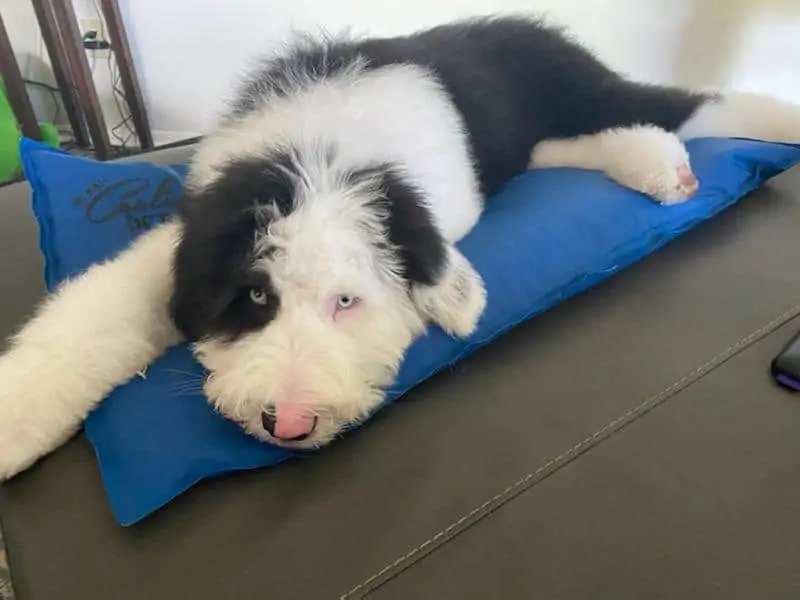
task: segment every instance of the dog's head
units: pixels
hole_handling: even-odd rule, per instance
[[[353,169],[338,163],[335,150],[303,152],[283,148],[254,157],[231,159],[215,167],[215,176],[191,186],[179,209],[184,231],[175,255],[172,315],[177,326],[194,344],[197,357],[210,373],[204,390],[216,409],[261,439],[296,448],[312,448],[326,444],[343,429],[362,420],[380,405],[409,345],[425,326],[425,320],[414,300],[414,286],[431,284],[439,277],[447,259],[447,249],[418,193],[395,167],[374,164]]]

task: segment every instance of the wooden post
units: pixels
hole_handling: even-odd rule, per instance
[[[118,65],[121,82],[136,134],[138,138],[142,149],[152,149],[154,145],[151,131],[141,90],[135,68],[119,5],[117,0],[100,0],[101,6],[106,23],[114,55]]]
[[[96,157],[101,160],[107,160],[111,155],[112,149],[101,106],[93,80],[91,71],[81,37],[77,20],[71,2],[63,0],[56,0],[52,5],[54,15],[60,31],[63,48],[69,67],[80,104],[83,108],[86,122],[91,135]]]
[[[76,145],[81,148],[86,149],[90,148],[91,142],[76,88],[72,84],[72,76],[69,70],[69,65],[64,52],[62,40],[53,9],[51,0],[31,0],[53,70],[56,82],[61,94],[62,100],[73,134]]]
[[[0,69],[8,98],[13,111],[21,127],[22,134],[28,138],[40,140],[40,132],[36,116],[26,90],[25,84],[13,51],[10,40],[1,15],[0,16]]]

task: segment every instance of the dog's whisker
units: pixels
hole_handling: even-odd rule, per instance
[[[182,398],[192,396],[197,396],[196,392],[187,390],[178,390],[169,392],[169,397],[174,398]]]
[[[166,372],[171,373],[191,378],[205,381],[209,377],[205,374],[187,371],[172,368],[168,368],[163,370]]]
[[[191,393],[202,393],[204,389],[202,385],[195,382],[176,382],[170,386],[170,390]]]

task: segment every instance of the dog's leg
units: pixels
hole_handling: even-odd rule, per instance
[[[414,301],[420,312],[450,335],[460,337],[467,337],[475,330],[486,305],[486,293],[482,279],[466,258],[453,246],[449,246],[446,266],[437,283],[433,285],[416,285],[413,291]]]
[[[172,255],[180,227],[173,222],[142,235],[131,247],[112,260],[92,267],[79,277],[66,283],[42,304],[35,315],[11,341],[9,350],[0,359],[0,481],[13,476],[62,444],[78,429],[89,412],[117,386],[128,381],[180,338],[167,312],[172,285]]]
[[[765,94],[740,92],[720,95],[706,102],[687,120],[677,130],[678,135],[683,139],[711,136],[750,138],[774,142],[800,143],[800,104],[795,103]]]
[[[778,142],[800,143],[800,105],[763,94],[741,93],[697,94],[685,90],[651,87],[619,81],[609,86],[584,86],[580,89],[566,89],[563,94],[575,96],[571,106],[576,107],[575,119],[565,119],[561,134],[537,144],[531,154],[530,167],[577,167],[603,171],[618,183],[644,193],[666,204],[684,201],[694,193],[699,184],[692,173],[688,155],[682,140],[706,136],[741,137]],[[586,90],[596,88],[603,91],[583,96]],[[587,119],[594,131],[581,132],[580,128],[587,129]]]
[[[602,171],[619,184],[643,193],[665,204],[681,203],[691,197],[699,185],[692,172],[686,148],[677,135],[655,126],[634,126],[610,129],[594,135],[587,135],[566,139],[546,140],[538,144],[533,150],[530,164],[531,168],[554,167],[567,167],[582,168]]]

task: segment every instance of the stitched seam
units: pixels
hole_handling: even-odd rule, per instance
[[[363,591],[362,598],[369,594],[395,576],[495,511],[503,505],[612,435],[659,405],[669,398],[710,373],[742,351],[800,314],[800,302],[765,325],[744,337],[658,393],[653,395],[610,422],[565,451],[523,476],[503,490],[470,511],[425,541],[340,596],[340,600],[346,600]]]

